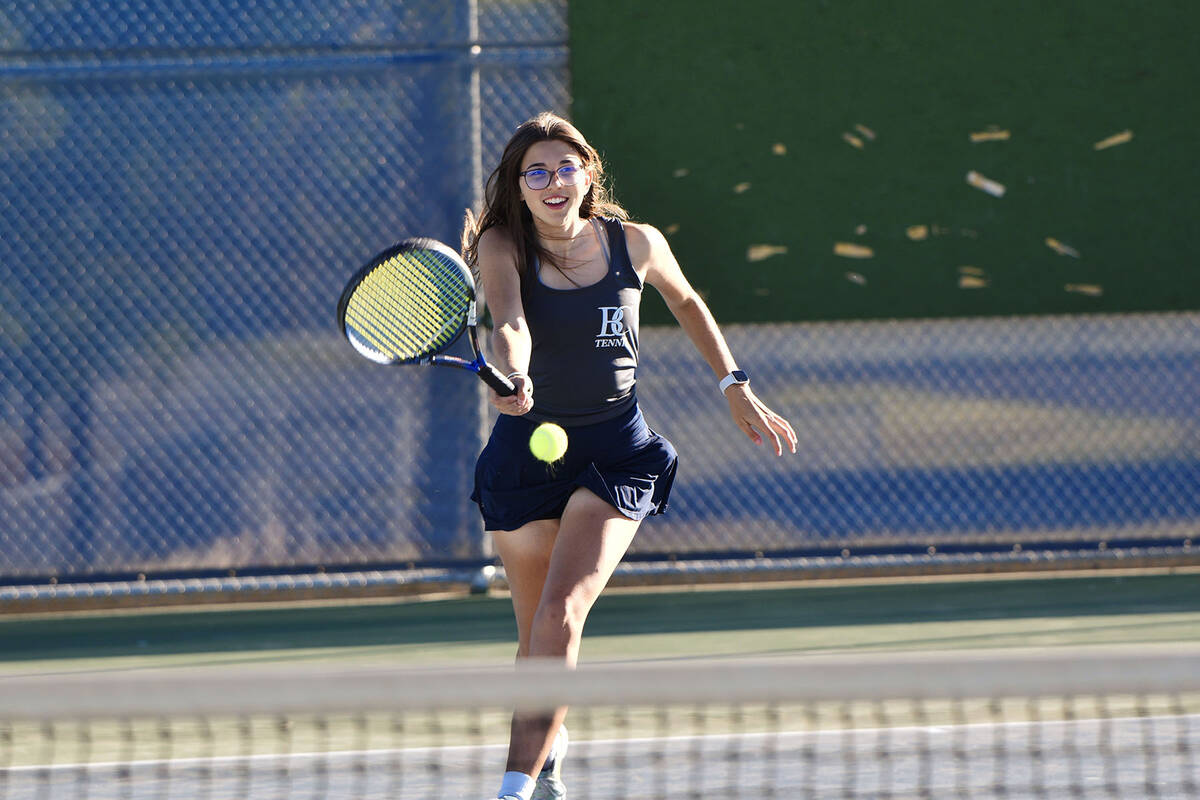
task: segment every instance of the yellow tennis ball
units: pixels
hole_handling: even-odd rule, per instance
[[[553,423],[547,422],[539,425],[532,433],[529,444],[532,454],[537,458],[545,462],[554,462],[561,458],[567,449],[568,443],[567,435],[563,428]]]

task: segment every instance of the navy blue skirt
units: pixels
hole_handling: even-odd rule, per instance
[[[605,500],[630,519],[638,520],[665,511],[678,464],[676,451],[668,440],[648,428],[636,403],[627,412],[609,421],[566,428],[569,448],[559,461],[549,464],[534,458],[529,448],[529,438],[539,423],[525,417],[500,415],[476,464],[474,490],[471,497],[479,506],[487,530],[514,530],[534,520],[560,518],[573,491],[583,486]]]

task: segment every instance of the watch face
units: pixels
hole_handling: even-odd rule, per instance
[[[748,382],[749,380],[747,373],[741,370],[735,370],[731,372],[731,374],[735,380],[735,382],[742,383]]]

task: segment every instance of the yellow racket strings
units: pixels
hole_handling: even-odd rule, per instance
[[[403,251],[374,268],[364,279],[349,301],[346,313],[347,324],[361,341],[390,359],[409,360],[435,352],[450,344],[461,330],[461,322],[469,308],[471,293],[456,265],[446,263],[436,254],[425,251]]]

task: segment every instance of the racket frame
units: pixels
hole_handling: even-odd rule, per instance
[[[364,355],[354,343],[347,325],[346,316],[351,299],[368,275],[384,263],[405,252],[424,250],[436,252],[458,267],[470,298],[466,312],[459,317],[457,331],[443,346],[431,349],[412,358],[368,359],[376,363],[390,365],[424,364],[460,368],[474,373],[501,396],[515,395],[515,385],[485,360],[479,345],[477,327],[476,286],[470,271],[457,253],[439,241],[425,237],[412,237],[401,241],[382,251],[354,273],[344,289],[337,305],[337,322],[340,331],[360,355]],[[474,359],[469,359],[445,354],[462,336],[465,330]]]

